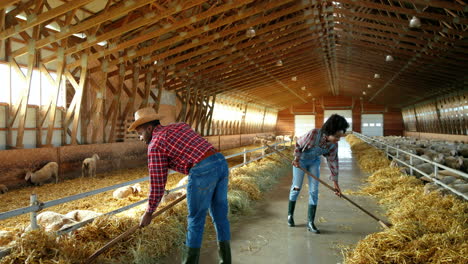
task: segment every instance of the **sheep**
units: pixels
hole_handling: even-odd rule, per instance
[[[457,184],[453,186],[454,189],[464,194],[466,194],[468,191],[468,183],[463,183],[465,184]]]
[[[276,142],[282,142],[284,138],[284,136],[283,136],[279,135],[281,136],[276,136],[275,139]]]
[[[46,232],[52,232],[60,230],[64,226],[77,223],[76,221],[64,215],[54,212],[50,211],[46,211],[37,215],[37,222],[40,226],[44,228]]]
[[[263,138],[256,136],[254,136],[253,139],[253,144],[262,143],[260,142],[264,139]]]
[[[83,210],[75,210],[66,214],[65,217],[72,219],[78,222],[80,222],[85,221],[90,219],[95,218],[102,215],[101,213],[93,212],[95,211]]]
[[[98,159],[99,161],[100,157],[99,158],[98,154],[95,154],[90,158],[88,158],[84,159],[82,166],[82,177],[88,176],[92,176],[95,177],[96,175],[96,164]]]
[[[415,166],[415,167],[428,175],[430,175],[434,170],[434,165],[433,165],[429,163],[426,163]],[[415,171],[415,176],[418,178],[423,177],[421,176],[425,176],[417,171]]]
[[[445,157],[445,165],[451,168],[458,170],[463,166],[464,162],[463,158],[459,157],[456,157],[449,156]]]
[[[466,158],[468,158],[468,145],[465,144],[461,144],[457,146],[458,153],[462,156]]]
[[[136,184],[132,186],[126,186],[119,188],[113,192],[113,197],[117,199],[122,199],[127,197],[133,194],[134,195],[136,195],[141,192],[141,188],[140,184]]]
[[[391,168],[399,168],[400,167],[398,163],[394,160],[392,160],[389,166]]]
[[[447,185],[451,184],[456,181],[456,178],[452,176],[446,176],[444,177],[439,181]]]
[[[161,201],[161,203],[168,203],[175,200],[180,197],[186,193],[186,188],[183,188],[176,191],[168,193],[169,194],[164,195]],[[183,177],[178,183],[175,188],[183,186],[187,184],[188,184],[188,176]]]
[[[6,186],[2,184],[0,184],[0,194],[4,194],[4,193],[8,192],[8,190],[7,186]]]
[[[31,183],[35,185],[41,185],[48,181],[54,177],[55,177],[55,182],[58,183],[58,164],[55,162],[49,162],[43,167],[35,172],[29,171],[27,171],[25,178],[26,181]]]
[[[439,189],[440,187],[440,186],[434,183],[429,183],[424,185],[424,192],[425,194],[429,194],[431,192]]]

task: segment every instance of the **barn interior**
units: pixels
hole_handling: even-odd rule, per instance
[[[82,263],[94,252],[138,222],[148,195],[147,147],[135,131],[128,131],[138,109],[149,107],[170,117],[172,123],[185,122],[226,157],[231,170],[228,196],[232,226],[233,263],[468,263],[468,253],[468,173],[468,6],[464,0],[173,0],[0,0],[0,79],[6,81],[0,85],[0,263]],[[289,228],[286,223],[289,191],[292,177],[291,159],[298,139],[310,131],[322,127],[332,114],[340,114],[351,125],[339,144],[340,184],[342,193],[369,211],[372,217],[321,185],[317,223],[323,233],[315,236],[306,231],[307,194],[306,181],[298,201],[296,228]],[[182,200],[173,206],[169,199],[159,207],[168,209],[147,230],[143,229],[99,256],[96,263],[179,263],[186,225],[186,203]],[[36,223],[39,215],[47,210],[63,215],[74,210],[94,211],[92,216],[68,220],[51,229]],[[213,226],[207,222],[200,263],[217,263],[216,238]],[[51,162],[58,165],[54,178],[38,186],[26,179],[29,172],[37,172]],[[185,175],[170,172],[166,190],[177,187]],[[114,189],[132,186],[133,194],[123,198],[112,197]],[[96,175],[84,175],[83,161],[92,158]],[[322,158],[321,179],[330,184],[327,160]]]

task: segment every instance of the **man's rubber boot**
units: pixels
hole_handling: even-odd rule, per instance
[[[182,254],[182,264],[197,264],[199,263],[200,249],[201,248],[189,248],[191,247],[184,246]]]
[[[232,263],[231,256],[231,252],[230,241],[220,241],[222,242],[218,242],[218,250],[219,260],[219,264],[230,264]]]

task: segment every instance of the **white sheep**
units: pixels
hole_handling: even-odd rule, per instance
[[[55,177],[55,181],[57,184],[58,180],[58,164],[55,162],[49,162],[43,167],[35,172],[29,171],[26,173],[25,180],[32,183],[33,184],[37,185],[41,185],[48,181],[54,177]]]
[[[278,142],[282,142],[284,138],[284,136],[283,136],[279,135],[281,136],[276,136],[275,141]]]
[[[66,214],[65,217],[72,219],[78,222],[80,222],[85,221],[90,219],[95,218],[102,215],[101,213],[93,212],[95,211],[85,210],[75,210]]]
[[[2,184],[0,184],[0,194],[4,194],[4,193],[8,192],[8,190],[7,186],[6,186]]]
[[[90,158],[88,158],[84,159],[82,166],[82,177],[88,176],[92,176],[95,177],[96,175],[96,164],[98,159],[99,161],[100,157],[99,158],[98,154],[95,154]]]
[[[258,136],[254,136],[253,139],[253,144],[261,143],[263,139],[263,138]]]
[[[126,186],[116,189],[113,193],[113,197],[117,199],[123,199],[133,194],[134,195],[136,195],[141,192],[141,188],[140,184],[136,184],[132,186]]]
[[[183,188],[176,191],[168,193],[169,194],[164,195],[161,201],[161,203],[168,203],[175,200],[180,197],[186,193],[186,188]],[[175,187],[175,188],[180,187],[187,184],[188,182],[188,176],[185,176],[185,177],[181,179]]]
[[[46,211],[37,215],[37,224],[44,228],[46,232],[52,232],[60,230],[62,227],[77,223],[76,221],[64,215],[54,212],[50,211]]]

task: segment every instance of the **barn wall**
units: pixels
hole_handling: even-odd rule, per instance
[[[26,170],[35,170],[40,168],[49,162],[53,161],[59,163],[59,179],[63,179],[75,177],[81,175],[81,164],[84,159],[91,156],[96,152],[102,159],[98,161],[97,172],[100,173],[111,170],[117,169],[137,167],[146,165],[146,147],[144,143],[140,142],[126,142],[124,143],[115,143],[57,147],[51,148],[25,149],[16,149],[0,151],[0,184],[4,184],[10,187],[25,186],[24,178]]]
[[[97,168],[97,173],[101,173],[113,170],[146,166],[147,164],[147,146],[142,142],[137,141],[135,142],[126,142],[67,146],[31,149],[13,149],[0,151],[0,184],[4,184],[11,188],[25,186],[24,176],[27,170],[37,170],[49,162],[57,162],[59,165],[59,180],[77,177],[81,176],[81,164],[84,159],[90,157],[94,152],[100,156]],[[218,150],[222,150],[244,146],[252,144],[253,137],[258,136],[273,135],[274,131],[270,133],[247,134],[237,135],[215,136],[204,137]]]
[[[294,115],[299,114],[315,114],[315,127],[319,128],[323,126],[324,114],[324,110],[352,110],[352,131],[361,132],[361,114],[375,114],[380,113],[384,115],[384,135],[402,135],[404,130],[402,115],[400,109],[396,109],[390,108],[380,105],[373,104],[349,97],[341,96],[326,96],[317,99],[306,104],[296,105],[278,112],[278,120],[276,129],[278,134],[294,134]]]
[[[39,109],[37,106],[28,106],[26,114],[25,130],[23,142],[25,148],[34,148],[41,147],[46,141],[49,120],[46,118],[42,127],[41,139],[39,139],[38,130],[39,132],[38,126],[37,113]],[[6,113],[8,109],[6,105],[0,105],[0,150],[4,150],[9,148],[7,145],[7,136]],[[62,127],[63,109],[56,109],[56,116],[52,141],[53,146],[62,146]],[[13,125],[11,131],[11,144],[16,145],[18,126],[18,118]],[[68,134],[65,140],[70,144],[70,137]],[[80,135],[79,131],[77,135]]]
[[[402,112],[404,121],[405,130],[408,132],[415,132],[435,134],[468,135],[468,91],[461,91],[456,93],[448,94],[445,96],[437,98],[404,108]]]

